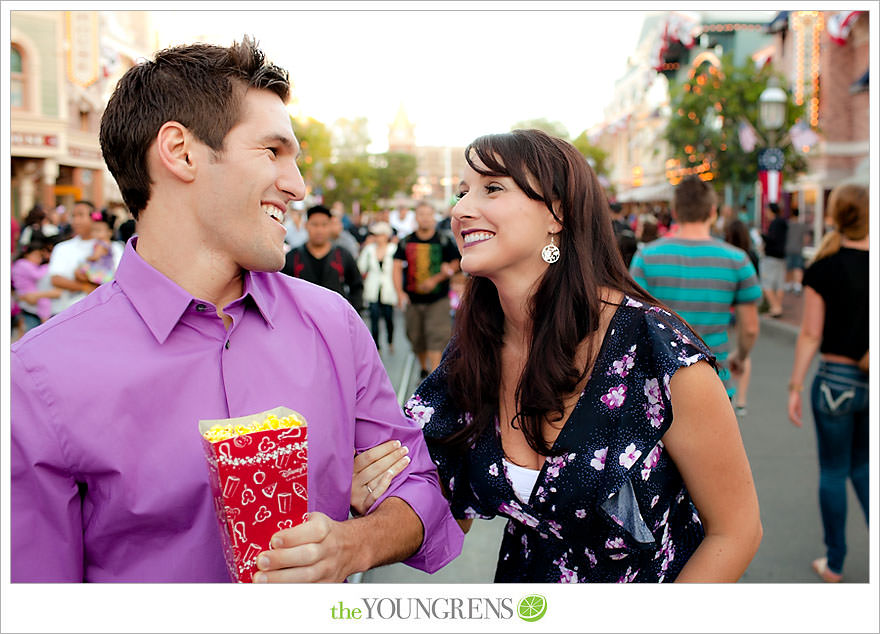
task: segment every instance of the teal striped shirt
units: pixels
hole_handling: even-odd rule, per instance
[[[731,307],[740,304],[757,302],[763,294],[754,267],[745,251],[713,238],[705,240],[688,240],[672,237],[660,239],[647,245],[636,253],[630,267],[630,272],[637,283],[680,315],[702,338],[716,356],[721,367],[720,375],[731,397],[734,393],[726,361],[729,354],[728,329],[731,317]]]

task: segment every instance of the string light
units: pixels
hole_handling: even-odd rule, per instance
[[[792,23],[792,29],[795,34],[795,47],[796,51],[795,70],[795,89],[794,100],[797,105],[802,105],[804,101],[803,80],[804,46],[804,39],[805,35],[803,27],[803,12],[795,12]]]
[[[813,12],[817,15],[813,18],[812,41],[811,78],[811,85],[812,95],[811,99],[810,120],[811,127],[817,127],[819,116],[819,81],[820,59],[820,34],[824,27],[824,21],[821,13]]]

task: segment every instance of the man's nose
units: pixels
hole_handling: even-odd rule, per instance
[[[295,160],[291,160],[284,168],[279,176],[277,187],[289,197],[288,203],[291,200],[299,201],[304,199],[306,194],[306,188],[304,180]]]

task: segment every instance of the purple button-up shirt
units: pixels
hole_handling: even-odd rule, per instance
[[[405,563],[433,573],[460,553],[463,535],[451,515],[418,426],[403,416],[368,330],[344,297],[280,273],[244,273],[244,295],[223,309],[233,322],[227,331],[213,304],[192,296],[144,261],[134,249],[136,238],[127,245],[115,279],[11,346],[11,581],[188,582],[229,581],[197,421],[245,415],[284,405],[305,415],[309,428],[309,508],[341,521],[348,518],[353,454],[395,437],[410,449],[411,463],[385,493],[405,499],[421,519],[426,533],[421,548]]]

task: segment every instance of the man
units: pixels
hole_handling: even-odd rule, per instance
[[[331,222],[330,235],[334,246],[342,247],[356,260],[359,254],[360,244],[353,234],[345,229],[344,219],[345,221],[344,213],[339,204],[335,203],[331,209]]]
[[[695,176],[688,176],[681,180],[674,193],[673,208],[679,227],[675,237],[664,237],[644,246],[633,258],[631,272],[636,282],[649,292],[674,310],[692,326],[716,356],[721,367],[720,376],[727,387],[728,395],[732,397],[735,391],[730,380],[730,370],[739,374],[758,336],[759,322],[757,306],[761,293],[754,267],[744,251],[711,237],[710,231],[716,216],[715,192],[708,183]],[[727,330],[730,323],[731,306],[735,309],[737,329],[736,350],[729,355]]]
[[[421,366],[421,378],[425,377],[438,366],[451,333],[451,323],[449,297],[449,280],[459,269],[459,254],[456,246],[448,237],[437,232],[433,205],[421,201],[415,209],[416,231],[401,240],[395,254],[394,280],[400,309],[406,309],[406,330],[408,338]],[[404,283],[404,263],[406,268]]]
[[[634,232],[626,220],[621,203],[615,202],[609,204],[611,210],[613,231],[617,240],[618,248],[627,267],[629,266],[638,247],[638,241]]]
[[[354,259],[347,250],[332,243],[333,222],[330,210],[320,204],[307,209],[306,228],[308,232],[308,238],[305,244],[288,252],[282,272],[334,291],[346,298],[357,311],[362,308],[363,279]]]
[[[291,249],[301,246],[308,240],[308,232],[305,226],[305,204],[301,201],[294,201],[288,204],[285,216],[284,223],[286,234],[285,240]]]
[[[60,296],[52,300],[52,314],[56,315],[83,298],[97,287],[87,281],[80,281],[75,278],[75,271],[92,252],[94,244],[91,235],[93,220],[92,216],[96,211],[94,204],[85,200],[79,200],[74,204],[71,214],[71,223],[73,237],[57,244],[53,250],[49,264],[49,278],[53,287],[61,291]]]
[[[805,261],[803,255],[803,250],[808,229],[807,225],[799,220],[799,208],[793,206],[787,226],[785,253],[786,253],[786,279],[785,290],[791,290],[797,295],[801,294],[803,290],[802,284]]]
[[[390,212],[387,220],[395,231],[395,235],[403,238],[409,235],[416,229],[417,223],[414,212],[406,207],[404,204],[400,204],[396,209]]]
[[[419,429],[403,416],[367,328],[343,298],[325,289],[276,273],[285,264],[283,213],[288,201],[304,198],[306,188],[295,162],[299,149],[285,105],[290,93],[287,72],[267,62],[250,39],[227,48],[201,44],[171,48],[128,70],[120,81],[103,115],[100,137],[103,155],[138,225],[138,237],[128,243],[114,280],[14,344],[11,354],[11,581],[213,582],[229,581],[197,421],[242,416],[285,405],[306,416],[309,434],[308,521],[273,535],[272,548],[258,555],[255,582],[341,581],[353,572],[400,560],[431,573],[458,555],[463,537],[448,509]],[[348,520],[354,455],[391,437],[409,448],[410,463],[364,517]]]
[[[761,262],[761,279],[769,306],[769,316],[773,318],[780,318],[783,313],[786,245],[788,228],[788,223],[781,215],[779,206],[775,203],[770,203],[769,208],[771,220],[766,233],[762,234],[764,249],[764,256]]]

